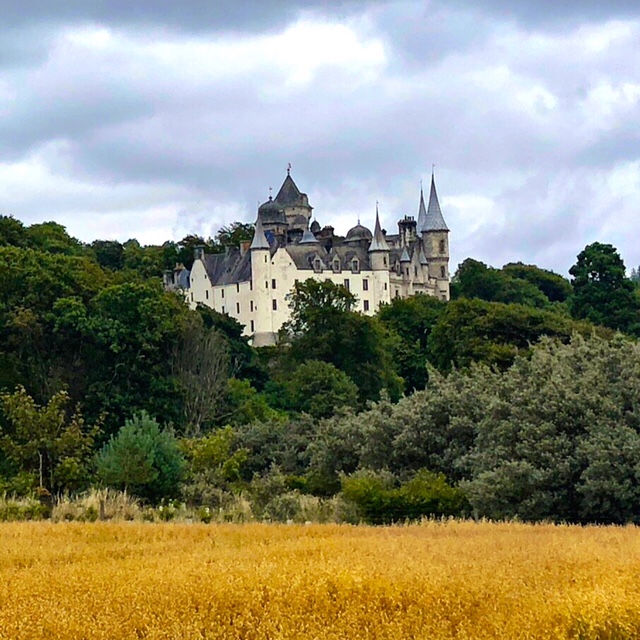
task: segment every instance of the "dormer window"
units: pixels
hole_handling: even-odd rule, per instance
[[[316,257],[313,261],[313,268],[314,272],[319,273],[323,272],[322,271],[322,261],[318,258]]]
[[[332,268],[334,273],[340,273],[341,269],[340,259],[337,257],[333,259],[332,264]]]
[[[351,263],[351,268],[353,273],[359,273],[360,271],[360,264],[358,259],[354,258]]]

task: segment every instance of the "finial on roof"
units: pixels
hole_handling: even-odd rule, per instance
[[[269,201],[273,200],[272,199],[272,190],[273,190],[271,186],[269,186]]]
[[[435,168],[435,164],[432,164],[432,181],[434,177]]]
[[[289,162],[287,166],[287,175],[290,175],[291,170],[292,166],[290,162]]]

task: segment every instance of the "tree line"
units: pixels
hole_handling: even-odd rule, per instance
[[[136,241],[80,243],[54,222],[27,226],[6,215],[0,222],[0,491],[18,495],[78,493],[98,484],[128,491],[151,503],[176,498],[201,507],[222,508],[230,495],[246,494],[260,513],[290,513],[300,495],[339,496],[357,506],[360,518],[372,522],[390,522],[429,514],[597,522],[634,522],[640,499],[636,466],[637,412],[640,316],[640,292],[614,247],[595,242],[577,256],[570,280],[537,266],[514,263],[498,269],[469,258],[456,269],[450,303],[421,295],[384,305],[374,317],[356,313],[353,294],[331,283],[312,280],[297,283],[290,296],[291,317],[274,347],[254,349],[237,321],[203,306],[191,311],[180,296],[162,289],[161,273],[178,262],[188,265],[196,245],[213,252],[251,237],[251,226],[234,223],[209,240],[190,235],[182,242],[142,248]]]

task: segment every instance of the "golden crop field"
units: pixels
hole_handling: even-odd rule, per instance
[[[640,638],[640,530],[635,528],[590,528],[456,522],[382,528],[324,525],[218,525],[127,523],[33,523],[0,524],[0,638],[20,639],[151,638],[336,639],[547,638],[612,639]]]

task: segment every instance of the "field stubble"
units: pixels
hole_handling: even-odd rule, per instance
[[[640,637],[640,530],[633,527],[614,528],[451,522],[380,528],[331,525],[219,525],[112,523],[16,523],[0,525],[0,638],[22,639],[139,638],[238,638],[256,640],[286,638],[342,639],[347,638],[423,639],[460,638],[592,638],[617,640]]]

